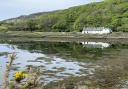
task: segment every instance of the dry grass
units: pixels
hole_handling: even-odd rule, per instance
[[[6,66],[6,69],[4,77],[3,85],[2,89],[9,89],[9,75],[14,59],[15,61],[16,55],[15,53],[11,53],[13,54],[9,55],[8,60],[9,58],[9,62]]]

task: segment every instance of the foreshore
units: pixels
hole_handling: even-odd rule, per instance
[[[88,41],[103,42],[118,43],[128,43],[128,33],[118,32],[114,32],[110,34],[97,35],[91,34],[82,34],[79,32],[35,32],[19,31],[9,31],[7,32],[1,32],[0,35],[0,40],[15,41],[26,41],[24,42],[31,41],[48,41],[63,42],[83,42]]]
[[[49,37],[54,38],[66,38],[64,37],[69,38],[116,38],[114,39],[128,38],[128,33],[126,32],[114,32],[110,34],[101,34],[103,35],[95,34],[83,34],[80,32],[37,32],[23,31],[9,31],[5,32],[0,32],[0,37],[3,37],[1,36],[6,37],[23,37],[38,38],[43,38],[47,37],[51,38]]]

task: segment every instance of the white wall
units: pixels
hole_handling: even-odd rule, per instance
[[[111,32],[111,30],[107,29],[105,29],[101,31],[82,31],[82,34],[107,34]]]

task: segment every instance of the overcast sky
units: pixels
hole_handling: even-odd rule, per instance
[[[100,1],[102,0],[0,0],[0,20],[8,19],[9,18],[16,17],[22,15],[27,15],[33,13],[39,12],[50,11],[54,10],[63,9],[70,7],[84,4],[92,2]]]

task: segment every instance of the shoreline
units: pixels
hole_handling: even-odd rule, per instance
[[[110,34],[83,34],[80,32],[37,32],[23,31],[9,31],[5,32],[0,32],[0,37],[22,37],[37,38],[43,38],[47,37],[51,38],[49,37],[54,38],[60,38],[58,37],[62,38],[66,38],[64,37],[69,38],[98,38],[103,39],[101,38],[111,39],[109,38],[116,39],[126,39],[127,38],[128,40],[128,32],[114,32]]]
[[[111,34],[95,35],[91,34],[93,35],[87,34],[82,34],[79,32],[32,32],[16,31],[10,31],[8,32],[1,32],[0,35],[0,41],[4,40],[9,41],[25,42],[34,41],[45,41],[60,42],[79,42],[77,43],[84,42],[101,42],[116,43],[128,44],[128,33],[115,32]]]

